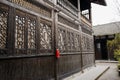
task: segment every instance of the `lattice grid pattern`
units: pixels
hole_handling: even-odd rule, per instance
[[[71,27],[78,30],[79,28],[80,27],[76,24],[66,19],[61,16],[58,16],[58,21]]]
[[[90,48],[91,52],[94,52],[94,41],[92,36],[90,40],[91,44],[90,42]]]
[[[8,13],[3,11],[0,11],[0,48],[6,48],[6,44],[7,32],[7,21]]]
[[[24,48],[25,44],[24,45],[25,39],[24,40],[25,36],[25,34],[24,36],[25,30],[25,18],[20,16],[16,16],[15,19],[16,26],[15,35],[15,48],[21,49]]]
[[[80,36],[76,34],[75,37],[75,49],[76,51],[80,51]]]
[[[33,0],[7,0],[9,1],[16,4],[26,8],[30,10],[32,10],[47,17],[51,17],[51,11],[47,8],[43,6],[39,5],[38,7],[38,5],[31,2],[31,1],[35,1]]]
[[[67,31],[67,47],[68,51],[75,51],[75,44],[74,37],[74,33]]]
[[[41,22],[40,25],[39,29],[40,31],[40,48],[43,49],[49,49],[50,51],[52,43],[52,39],[51,36],[52,38],[51,32],[52,34],[51,27],[51,26],[43,22]]]
[[[70,36],[71,38],[70,33],[71,32],[67,32],[67,48],[69,52],[71,49],[71,43],[70,38],[71,40]]]
[[[58,28],[58,47],[60,51],[65,51],[66,49],[66,44],[65,46],[66,40],[65,30],[60,28]]]
[[[70,39],[71,47],[71,51],[75,51],[75,46],[74,42],[75,44],[74,39],[74,35],[71,31],[70,35]]]
[[[94,52],[94,46],[93,37],[89,35],[89,36],[85,34],[82,34],[82,44],[81,42],[82,46],[82,51],[87,52]]]
[[[58,49],[62,52],[78,52],[82,49],[81,48],[80,40],[81,42],[80,38],[80,34],[78,34],[69,29],[62,27],[64,26],[58,25],[58,30],[57,28],[58,34],[57,39],[58,37],[58,44],[57,42],[58,46]]]
[[[36,23],[35,20],[28,19],[28,48],[31,49],[35,49],[36,47],[35,41],[36,42],[35,40],[36,36],[35,37],[36,32],[35,25],[36,27]]]
[[[90,50],[90,46],[91,40],[90,42],[90,37],[86,37],[86,47],[88,51],[92,51]]]
[[[87,50],[87,36],[84,34],[82,34],[82,43],[81,41],[82,47],[82,51],[86,52]]]

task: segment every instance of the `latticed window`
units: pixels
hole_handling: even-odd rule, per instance
[[[92,36],[90,39],[90,41],[92,41],[90,44],[90,51],[93,52],[94,52],[94,41]]]
[[[65,46],[66,42],[66,34],[64,29],[58,28],[58,47],[60,51],[66,51],[66,44]],[[59,27],[61,27],[60,25]]]
[[[6,43],[7,33],[7,27],[8,29],[7,24],[8,20],[7,22],[8,13],[5,11],[1,11],[0,9],[0,49],[2,49],[6,48],[6,45],[7,41]]]
[[[26,52],[31,53],[35,53],[36,45],[36,21],[34,17],[35,16],[31,16],[27,14],[22,12],[23,11],[16,10],[15,25],[15,47],[17,50],[16,54],[17,53],[27,53],[23,50],[29,50]],[[31,52],[32,51],[34,52]]]
[[[16,26],[15,29],[16,27],[15,34],[15,48],[21,49],[25,48],[25,17],[17,16],[16,14],[15,21]]]
[[[79,29],[78,25],[72,22],[61,16],[58,16],[58,20],[59,22],[64,24],[68,26],[78,30]]]
[[[52,41],[52,34],[50,33],[52,33],[51,29],[51,25],[46,23],[48,21],[44,22],[40,22],[39,30],[40,32],[40,49],[45,49],[50,50],[51,49]]]
[[[16,16],[16,20],[15,18],[16,24],[16,31],[15,36],[16,40],[15,38],[16,42],[15,40],[15,47],[20,49],[24,48],[25,44],[25,28],[26,27],[27,27],[28,33],[28,48],[30,48],[34,49],[35,47],[35,20],[31,20],[29,19],[26,21],[25,18],[26,17]],[[25,24],[27,21],[27,23],[29,25],[25,26]]]
[[[58,43],[58,49],[59,49],[61,53],[68,52],[79,52],[80,50],[80,45],[81,47],[80,42],[80,34],[77,33],[72,31],[72,30],[69,29],[64,27],[65,26],[59,25],[58,24],[57,34],[58,32],[57,39],[58,37],[57,41],[58,39],[57,45]]]
[[[28,48],[31,49],[35,49],[36,48],[35,44],[36,45],[35,41],[36,43],[35,38],[36,29],[35,28],[36,24],[35,20],[32,20],[28,19]]]
[[[85,34],[82,34],[81,44],[82,46],[82,51],[86,51],[86,47],[87,49],[86,44],[86,39]]]
[[[80,36],[76,34],[74,40],[75,49],[76,51],[80,51]]]
[[[71,50],[74,51],[75,51],[75,47],[74,40],[74,33],[71,32],[71,36],[70,34],[71,38],[70,36],[71,46]]]
[[[87,51],[90,51],[90,40],[88,36],[86,38],[87,47]]]
[[[71,39],[70,32],[67,32],[67,47],[68,51],[71,51]]]
[[[28,14],[18,10],[16,10],[15,25],[15,48],[16,53],[27,53],[29,54],[36,53],[37,49],[37,45],[39,48],[39,50],[51,50],[52,48],[52,37],[51,22],[48,21],[43,19],[39,20],[39,24],[40,25],[36,26],[36,20],[37,20],[35,16]],[[37,34],[36,35],[36,31],[38,31],[39,34]],[[37,30],[36,28],[37,26]]]
[[[84,33],[82,36],[82,44],[81,42],[82,46],[82,51],[87,52],[93,52],[94,48],[93,43],[93,37],[92,39],[91,35],[88,35]]]
[[[41,5],[38,6],[37,2],[34,2],[34,0],[7,0],[8,1],[23,7],[27,9],[31,10],[38,13],[42,15],[50,18],[51,16],[51,10],[50,9],[45,7]],[[50,0],[48,1],[52,1],[54,0]],[[35,0],[36,1],[38,0]],[[38,1],[39,3],[39,0]]]

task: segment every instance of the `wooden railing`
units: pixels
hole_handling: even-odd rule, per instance
[[[47,1],[53,2],[55,0],[49,0]]]
[[[49,2],[53,4],[54,4],[55,0],[45,0],[43,1]]]
[[[73,5],[67,0],[57,0],[57,5],[58,5],[64,9],[68,11],[73,15],[77,17],[78,17],[78,12],[77,8]]]
[[[91,20],[90,20],[83,15],[81,13],[81,21],[89,26],[92,26]]]

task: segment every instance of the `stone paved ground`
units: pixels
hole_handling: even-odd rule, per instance
[[[117,67],[117,63],[97,63],[97,65],[109,65],[110,67],[110,69],[105,72],[98,80],[120,80],[120,76],[118,76]]]
[[[119,62],[113,61],[97,61],[96,63],[96,67],[92,67],[85,70],[84,73],[82,73],[80,72],[70,76],[71,77],[68,77],[62,80],[120,80],[120,76],[118,75],[117,68],[117,63]]]
[[[95,80],[102,74],[107,70],[109,69],[109,66],[107,65],[102,65],[98,64],[100,65],[96,65],[96,68],[95,66],[91,67],[88,68],[84,70],[84,73],[79,72],[75,74],[63,79],[64,80]]]

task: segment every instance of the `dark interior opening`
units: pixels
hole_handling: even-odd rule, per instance
[[[67,0],[72,4],[77,8],[78,8],[78,4],[77,0]]]
[[[90,0],[80,0],[80,5],[81,11],[88,9],[90,9],[90,3],[91,5]]]
[[[106,2],[104,1],[106,0],[89,0],[92,2],[100,5],[107,6]]]
[[[101,50],[102,58],[103,60],[107,60],[108,59],[107,46],[107,40],[102,40],[101,43]]]
[[[108,59],[108,55],[107,46],[106,40],[102,40],[104,39],[100,40],[96,40],[95,43],[95,51],[96,59],[99,60],[107,60]],[[99,48],[98,46],[99,43]]]

